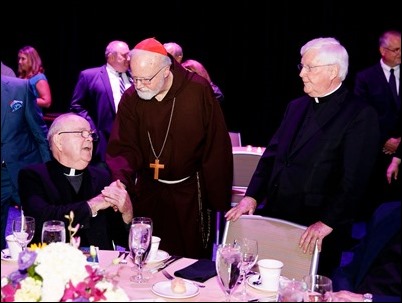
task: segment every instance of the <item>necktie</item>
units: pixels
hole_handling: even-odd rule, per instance
[[[125,90],[125,85],[123,77],[123,73],[119,73],[120,85],[119,83],[120,91],[120,92],[122,96]]]
[[[395,100],[397,104],[397,105],[399,109],[400,103],[397,92],[396,83],[396,79],[394,73],[394,69],[392,68],[391,67],[390,72],[389,84]]]

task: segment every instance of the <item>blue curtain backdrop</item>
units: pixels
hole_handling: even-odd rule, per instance
[[[351,87],[356,71],[379,61],[378,36],[384,31],[390,29],[401,29],[400,17],[396,10],[396,1],[372,4],[365,2],[344,4],[337,1],[306,2],[294,3],[288,0],[279,2],[271,1],[244,1],[228,4],[206,0],[197,2],[179,1],[167,1],[159,3],[149,1],[137,2],[110,2],[103,8],[100,2],[90,3],[79,1],[59,2],[42,7],[37,1],[29,5],[19,2],[11,3],[9,10],[2,11],[2,61],[17,71],[17,51],[25,45],[33,45],[41,56],[53,95],[53,106],[46,112],[60,112],[67,111],[74,86],[80,70],[105,64],[104,51],[109,41],[118,39],[126,41],[131,48],[141,40],[152,36],[163,42],[174,41],[182,45],[185,59],[193,58],[203,63],[208,70],[212,79],[224,92],[225,100],[222,105],[229,129],[241,132],[243,145],[265,146],[279,123],[288,101],[304,93],[296,66],[300,61],[299,48],[308,40],[318,37],[331,36],[337,38],[348,50],[350,57],[350,68],[346,83]]]

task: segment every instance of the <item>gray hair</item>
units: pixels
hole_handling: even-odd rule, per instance
[[[127,45],[127,43],[123,41],[117,40],[113,41],[111,41],[107,46],[105,50],[105,58],[107,59],[108,56],[113,53],[117,51],[116,50],[119,44],[123,44]]]
[[[49,128],[48,132],[47,137],[48,140],[50,145],[52,145],[52,137],[63,129],[64,122],[70,117],[82,117],[77,114],[70,112],[69,113],[65,113],[60,115],[54,120]]]
[[[392,36],[399,37],[400,40],[401,34],[399,31],[394,30],[390,30],[385,32],[380,36],[379,41],[379,46],[382,47],[388,47],[389,45],[389,40]]]
[[[317,57],[321,64],[334,64],[338,65],[339,69],[339,73],[338,75],[341,81],[345,80],[348,72],[349,58],[348,52],[346,50],[340,43],[337,39],[330,37],[324,38],[318,38],[311,40],[301,47],[300,52],[301,56],[311,49],[317,49],[318,51]]]

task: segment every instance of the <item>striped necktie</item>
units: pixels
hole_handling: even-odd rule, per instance
[[[396,83],[396,79],[394,74],[394,70],[392,67],[390,70],[389,84],[395,100],[398,108],[398,110],[400,106],[400,102],[399,97],[397,91]]]
[[[123,73],[119,72],[119,80],[120,80],[119,82],[120,92],[122,96],[125,90],[125,85],[123,75]]]

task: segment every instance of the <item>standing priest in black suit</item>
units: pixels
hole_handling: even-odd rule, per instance
[[[348,73],[348,52],[335,38],[318,38],[310,41],[301,48],[301,62],[298,66],[306,95],[290,102],[280,126],[264,152],[251,180],[244,198],[225,215],[228,220],[235,220],[243,213],[253,214],[258,204],[266,198],[264,214],[308,226],[297,245],[307,253],[312,253],[316,240],[321,251],[318,273],[330,276],[333,269],[339,265],[344,242],[350,235],[356,205],[365,189],[379,143],[379,130],[377,114],[373,108],[358,100],[342,83]]]
[[[64,216],[70,214],[70,210],[74,212],[73,227],[79,222],[80,228],[76,236],[81,238],[81,246],[97,246],[101,249],[111,250],[115,244],[128,248],[128,228],[133,217],[133,210],[130,197],[119,179],[112,183],[109,171],[105,168],[88,165],[92,157],[93,141],[97,139],[97,134],[90,127],[90,123],[80,116],[73,113],[66,113],[56,118],[49,129],[48,137],[53,159],[45,163],[30,165],[20,170],[19,177],[19,192],[24,213],[35,218],[36,224],[35,234],[32,243],[37,243],[41,241],[42,222],[49,220],[63,220],[68,227],[68,221]]]

